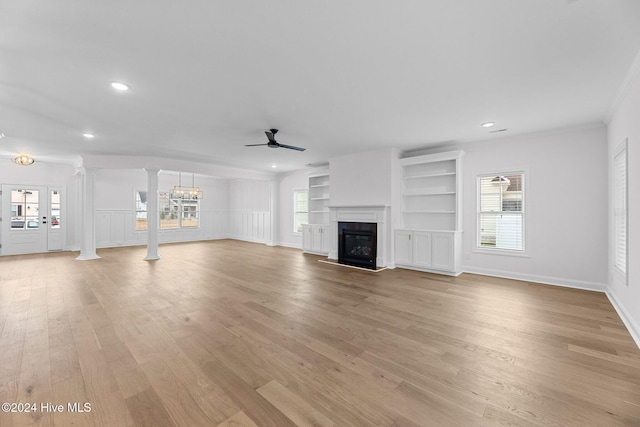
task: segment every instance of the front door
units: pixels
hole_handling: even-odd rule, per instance
[[[63,249],[62,204],[62,188],[28,185],[18,185],[2,184],[2,241],[1,254],[6,255],[37,253],[46,252],[52,250],[59,250]]]

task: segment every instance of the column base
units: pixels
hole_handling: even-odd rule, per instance
[[[84,261],[91,260],[100,259],[101,257],[96,254],[80,254],[79,256],[74,259]]]

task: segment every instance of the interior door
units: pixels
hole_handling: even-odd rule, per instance
[[[52,190],[48,187],[43,186],[2,184],[2,255],[37,253],[62,249],[62,228],[61,224],[62,204],[62,190],[58,188]],[[49,246],[49,236],[50,232],[52,236],[52,247]]]

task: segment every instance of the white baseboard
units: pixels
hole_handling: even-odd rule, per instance
[[[532,282],[550,285],[601,292],[606,292],[608,288],[607,284],[601,283],[576,280],[563,278],[544,276],[522,273],[516,273],[508,271],[470,267],[464,267],[462,272],[483,275]]]
[[[619,303],[615,295],[609,289],[606,293],[606,295],[626,327],[639,349],[640,347],[640,327],[628,313],[622,304]]]
[[[284,242],[277,242],[276,245],[279,246],[291,248],[296,249],[302,249],[302,248],[301,244],[296,244]]]

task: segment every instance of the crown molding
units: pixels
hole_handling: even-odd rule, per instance
[[[608,125],[629,92],[633,84],[640,76],[640,50],[634,60],[625,78],[618,91],[616,96],[605,117],[604,122],[607,126]]]

